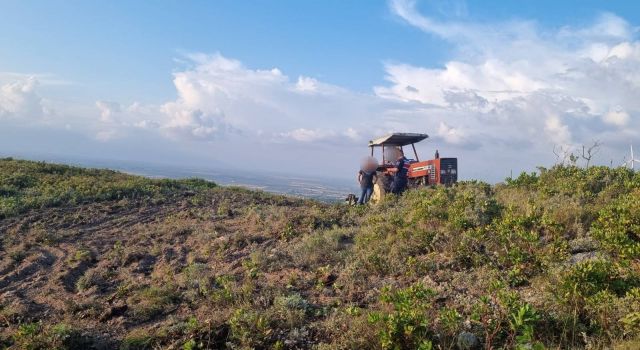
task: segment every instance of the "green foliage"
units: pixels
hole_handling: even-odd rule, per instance
[[[80,247],[75,251],[74,255],[70,258],[70,262],[72,263],[76,263],[89,262],[93,260],[94,259],[93,254],[88,248],[84,247]]]
[[[242,308],[235,311],[228,322],[229,324],[232,339],[240,345],[246,348],[264,348],[270,341],[273,330],[270,325],[269,319],[263,314],[257,311]]]
[[[8,302],[0,306],[0,347],[65,349],[69,344],[93,341],[85,335],[119,324],[130,332],[125,335],[116,334],[106,348],[143,349],[156,348],[317,349],[447,349],[477,347],[499,349],[585,348],[600,349],[637,345],[640,332],[640,176],[624,168],[557,166],[518,176],[495,186],[475,181],[416,189],[373,206],[352,207],[325,204],[236,188],[211,188],[215,185],[201,180],[152,180],[104,170],[93,170],[5,159],[0,161],[0,219],[8,218],[0,246],[6,253],[0,262],[8,277],[0,281],[5,291],[25,286],[24,295],[38,301],[37,309],[29,302]],[[42,313],[50,304],[42,293],[32,288],[45,281],[44,291],[77,287],[57,313]],[[54,316],[76,324],[49,325]],[[52,282],[43,277],[43,271],[52,271]],[[79,330],[76,325],[101,326]]]
[[[136,330],[126,335],[120,345],[119,350],[144,350],[152,348],[153,338],[151,335],[144,331]]]
[[[344,229],[333,229],[331,230],[324,230],[311,235],[304,236],[292,251],[293,258],[296,264],[311,268],[315,268],[329,264],[335,266],[341,264],[344,260],[349,252],[352,245],[352,233]]]
[[[637,288],[639,284],[637,276],[627,273],[623,265],[616,264],[608,260],[597,259],[583,262],[576,265],[564,272],[556,288],[556,294],[560,301],[568,308],[568,323],[572,336],[572,342],[575,342],[575,333],[580,329],[586,327],[590,332],[602,338],[611,340],[617,339],[623,335],[626,329],[626,334],[638,334],[634,322],[633,313],[640,310],[640,295]]]
[[[83,291],[88,289],[94,286],[98,286],[104,281],[101,275],[95,271],[89,270],[82,276],[77,280],[76,285],[76,289],[79,291]]]
[[[152,286],[136,291],[133,295],[128,298],[128,304],[131,305],[132,316],[141,321],[148,321],[163,313],[179,300],[179,295],[172,286],[166,286],[160,287]]]
[[[205,264],[201,263],[192,263],[185,267],[182,275],[185,280],[186,287],[190,289],[195,290],[197,294],[201,296],[205,296],[209,295],[212,291],[214,284],[210,275],[209,267]]]
[[[629,333],[633,333],[637,334],[640,330],[640,312],[630,312],[623,317],[619,320],[623,325],[626,332]]]
[[[600,211],[597,219],[593,226],[593,232],[595,237],[602,241],[611,253],[619,255],[626,258],[635,258],[640,257],[640,191],[636,190],[617,199]]]
[[[282,240],[288,240],[296,236],[297,234],[294,227],[293,223],[287,223],[287,224],[282,232],[280,236]]]
[[[452,348],[454,341],[457,341],[458,333],[462,329],[463,315],[456,310],[448,307],[441,308],[439,311],[438,319],[440,323],[440,326],[445,336],[441,337],[441,342],[445,345],[444,348]],[[447,339],[450,339],[449,344],[447,344]]]
[[[94,169],[86,169],[77,167],[39,162],[32,162],[5,158],[0,160],[0,219],[17,215],[31,209],[60,206],[100,201],[119,200],[123,199],[153,201],[157,201],[187,191],[204,190],[216,187],[214,183],[199,179],[172,180],[166,179],[159,180],[129,175],[110,170]]]
[[[211,299],[215,302],[222,304],[230,304],[238,299],[238,294],[236,284],[234,280],[230,276],[226,276],[222,275],[215,278],[214,283],[214,288],[210,294]]]
[[[533,306],[526,302],[522,301],[518,294],[510,290],[501,282],[493,282],[489,294],[481,297],[473,307],[473,311],[471,315],[471,320],[480,325],[484,332],[484,343],[487,348],[492,348],[496,343],[503,342],[506,348],[529,349],[533,348],[538,349],[543,348],[541,344],[535,340],[534,334],[534,330],[541,318],[538,312]]]
[[[582,305],[585,298],[590,297],[602,291],[608,291],[618,295],[623,295],[638,283],[636,279],[623,276],[620,272],[620,267],[608,260],[593,260],[580,263],[568,270],[564,275],[559,286],[558,286],[561,297],[570,302]]]
[[[430,324],[432,320],[428,318],[428,312],[431,308],[435,292],[418,283],[404,289],[395,290],[388,287],[384,288],[381,295],[381,300],[390,306],[390,311],[373,312],[369,314],[369,320],[379,328],[378,334],[381,348],[386,349],[421,349],[426,350],[432,348]]]
[[[37,323],[26,323],[20,325],[15,335],[18,338],[30,338],[34,337],[39,333],[41,326],[41,324]]]
[[[514,179],[510,177],[506,179],[505,183],[511,187],[532,187],[536,185],[539,181],[539,176],[534,172],[530,173],[522,172],[518,177]]]
[[[40,322],[20,324],[13,336],[12,342],[15,348],[29,350],[62,349],[83,349],[93,347],[94,340],[85,336],[77,329],[64,323],[60,323],[52,325],[44,325]]]
[[[9,256],[11,260],[15,263],[19,263],[23,260],[24,260],[26,256],[26,252],[22,250],[16,250],[18,251],[13,251],[9,253]]]
[[[509,324],[511,332],[516,335],[516,348],[526,349],[534,340],[534,326],[536,322],[540,320],[540,317],[535,309],[529,303],[525,303],[519,305],[510,312],[509,317]]]
[[[183,344],[182,349],[185,350],[195,350],[199,348],[198,345],[198,343],[193,339],[191,339],[189,340]]]

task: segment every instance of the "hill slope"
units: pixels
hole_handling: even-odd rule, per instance
[[[581,348],[638,347],[640,320],[640,177],[624,169],[559,167],[509,180],[504,185],[492,186],[476,182],[462,183],[452,188],[432,188],[413,191],[375,207],[349,207],[218,186],[201,180],[153,180],[114,172],[6,159],[0,161],[0,348],[184,348],[363,349],[496,348]]]

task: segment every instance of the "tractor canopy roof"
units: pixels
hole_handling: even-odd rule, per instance
[[[380,146],[384,145],[399,146],[404,146],[419,142],[429,137],[427,134],[413,133],[392,133],[376,139],[369,141],[369,147]]]

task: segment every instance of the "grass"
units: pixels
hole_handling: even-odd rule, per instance
[[[19,348],[71,348],[65,334],[85,346],[107,344],[112,348],[235,349],[462,349],[466,348],[563,349],[633,349],[640,341],[640,174],[622,168],[559,166],[511,178],[496,186],[470,180],[451,187],[434,187],[410,191],[400,198],[392,196],[373,208],[332,205],[235,188],[219,187],[200,180],[152,180],[115,172],[5,159],[0,161],[0,213],[4,231],[2,247],[8,254],[0,259],[1,269],[21,271],[2,287],[20,293],[17,299],[0,300],[1,319],[0,346]],[[38,275],[45,287],[33,288],[28,274]],[[60,284],[61,276],[75,287],[71,292]],[[30,309],[29,300],[39,300],[39,307]],[[50,265],[33,266],[40,261],[49,261]]]
[[[95,169],[88,169],[64,165],[17,160],[10,158],[0,159],[0,219],[14,216],[32,209],[78,204],[100,201],[132,200],[159,201],[166,200],[168,196],[182,191],[206,189],[216,187],[214,183],[198,179],[176,180],[164,179],[160,180],[128,175],[111,170]]]
[[[133,295],[128,298],[128,304],[131,305],[131,316],[135,319],[141,321],[148,321],[170,309],[179,299],[179,295],[173,287],[169,286],[157,287],[159,286],[150,286],[136,291]]]

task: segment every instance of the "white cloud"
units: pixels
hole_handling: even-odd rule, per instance
[[[399,63],[386,64],[387,85],[375,87],[374,91],[380,97],[410,103],[407,108],[417,108],[439,117],[425,117],[439,122],[438,135],[452,145],[461,144],[458,129],[448,125],[465,126],[465,138],[479,141],[487,150],[494,145],[525,144],[542,149],[551,143],[573,145],[598,139],[615,146],[619,139],[615,131],[632,136],[640,126],[640,120],[634,117],[640,110],[640,45],[634,38],[635,29],[622,18],[608,13],[602,15],[590,26],[582,28],[564,27],[557,31],[543,30],[533,21],[508,21],[500,23],[481,24],[456,21],[441,22],[424,15],[417,10],[415,0],[391,0],[390,5],[393,12],[409,24],[452,43],[458,50],[457,54],[441,68],[423,67]]]
[[[300,76],[296,84],[296,89],[300,91],[307,92],[313,92],[317,90],[318,81],[315,79],[307,77]]]
[[[57,87],[66,86],[71,86],[76,84],[75,82],[63,79],[60,78],[52,74],[46,73],[34,73],[24,74],[24,73],[0,71],[0,86],[9,83],[14,83],[18,81],[22,81],[33,80],[37,81],[37,86],[53,86]]]
[[[114,122],[113,118],[115,114],[120,113],[122,110],[121,105],[115,102],[103,101],[96,101],[96,105],[100,111],[100,120],[103,122]]]
[[[607,58],[616,58],[625,60],[626,59],[632,59],[637,61],[640,60],[640,43],[634,42],[636,43],[624,42],[614,46],[610,49],[608,53]]]
[[[323,140],[332,137],[336,135],[334,131],[320,130],[314,130],[301,128],[280,134],[285,138],[290,138],[297,141],[304,142],[313,142]]]
[[[318,142],[330,142],[336,144],[344,144],[362,141],[362,138],[359,133],[353,128],[348,128],[342,131],[338,131],[330,129],[313,129],[300,128],[277,134],[276,140],[281,141],[292,140],[305,143]]]
[[[204,112],[199,109],[192,109],[186,108],[179,103],[171,102],[162,106],[161,111],[170,117],[164,124],[160,124],[161,130],[165,131],[169,136],[181,138],[206,140],[214,138],[224,133],[232,128],[225,122],[224,114],[220,111]],[[150,123],[143,121],[145,126]]]
[[[466,132],[458,128],[452,127],[441,121],[438,128],[438,135],[447,142],[451,144],[461,145],[467,142],[466,137]]]
[[[630,118],[629,114],[625,111],[621,109],[615,109],[610,111],[604,115],[603,120],[607,123],[619,126],[624,126],[628,124],[630,120]]]
[[[348,162],[367,152],[365,140],[392,131],[427,132],[433,137],[418,147],[440,149],[442,155],[459,156],[464,177],[501,178],[506,172],[485,161],[488,153],[507,166],[529,168],[552,161],[553,144],[569,147],[599,139],[615,154],[631,139],[640,135],[640,42],[636,40],[637,30],[623,19],[612,14],[602,14],[591,25],[550,30],[532,21],[513,20],[496,23],[478,23],[459,20],[467,15],[463,7],[453,9],[457,17],[453,20],[438,20],[418,12],[414,1],[394,0],[389,3],[393,13],[410,25],[450,43],[454,52],[442,65],[434,66],[398,62],[385,64],[385,83],[372,88],[373,93],[359,93],[304,75],[291,78],[284,71],[274,67],[247,67],[240,61],[217,54],[192,54],[173,75],[176,98],[154,104],[125,104],[100,100],[91,105],[93,118],[64,119],[62,123],[104,142],[149,135],[151,139],[170,138],[174,146],[196,153],[219,148],[235,156],[269,164],[269,152],[254,152],[260,150],[284,149],[298,159],[306,159],[310,151],[320,155],[321,161],[302,164],[299,168],[329,162],[336,169],[348,168]],[[36,90],[36,80],[17,79],[0,89],[0,118],[41,118],[51,114]]]
[[[383,112],[375,105],[381,103],[375,96],[358,94],[305,76],[292,80],[277,68],[263,69],[246,68],[241,62],[217,54],[211,55],[197,54],[190,56],[190,66],[174,74],[174,83],[178,97],[175,101],[168,102],[160,107],[164,120],[160,121],[160,129],[185,137],[196,139],[224,138],[229,132],[240,133],[250,137],[256,135],[274,135],[273,140],[280,142],[284,139],[300,142],[325,140],[330,137],[352,139],[355,132],[346,133],[327,130],[342,130],[337,125],[348,122],[353,129],[368,118],[379,120]]]
[[[354,141],[358,141],[362,140],[362,136],[361,135],[356,129],[352,128],[347,128],[347,129],[344,133],[344,135]]]
[[[217,141],[244,135],[249,143],[251,138],[258,139],[262,142],[296,142],[301,143],[324,142],[339,143],[361,141],[360,133],[365,130],[384,127],[382,104],[388,104],[372,95],[359,94],[304,76],[292,80],[277,68],[263,69],[246,68],[241,62],[219,55],[194,54],[187,56],[189,60],[185,68],[174,73],[173,81],[177,94],[177,99],[156,106],[134,103],[127,107],[116,102],[96,101],[102,131],[106,128],[120,130],[120,134],[126,134],[129,129],[156,131],[179,142],[186,141]],[[108,139],[103,132],[99,138]]]
[[[545,130],[553,142],[561,146],[567,146],[571,144],[571,134],[569,130],[568,126],[563,124],[559,117],[552,115],[547,117],[545,121]]]
[[[574,39],[582,39],[586,38],[590,40],[602,41],[613,40],[631,40],[635,30],[629,23],[622,18],[612,13],[602,13],[593,25],[583,28],[574,28],[566,27],[558,33],[563,37]]]
[[[96,140],[103,142],[106,142],[114,139],[118,137],[118,133],[115,129],[111,129],[109,130],[102,130],[97,132],[95,136]]]
[[[45,106],[42,98],[37,94],[38,80],[34,77],[28,78],[15,80],[0,87],[0,118],[11,118],[25,120],[30,120],[42,118],[53,112]]]
[[[156,121],[150,120],[146,120],[146,119],[134,123],[133,126],[137,128],[144,129],[156,129],[160,127],[160,124]]]
[[[433,33],[442,37],[449,38],[461,35],[467,36],[471,34],[468,27],[449,23],[441,23],[430,18],[421,15],[416,9],[416,0],[393,0],[389,2],[391,10],[397,15],[412,25],[424,31]]]

